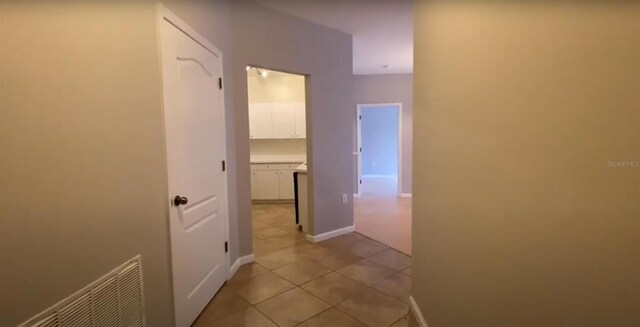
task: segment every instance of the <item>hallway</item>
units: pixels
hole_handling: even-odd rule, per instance
[[[253,205],[253,215],[255,263],[242,266],[213,299],[193,326],[302,326],[307,327],[320,326],[417,326],[409,311],[408,301],[411,285],[411,258],[357,233],[352,233],[315,244],[306,241],[298,231],[292,218],[294,213],[293,205]]]
[[[394,195],[375,195],[373,196],[363,196],[359,198],[354,198],[354,219],[357,232],[369,237],[405,254],[412,255],[412,236],[411,232],[412,224],[411,204],[412,198],[400,198]]]

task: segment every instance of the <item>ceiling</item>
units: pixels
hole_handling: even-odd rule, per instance
[[[268,7],[285,12],[306,20],[348,33],[353,34],[353,56],[354,74],[379,74],[412,73],[413,69],[413,0],[255,0]]]

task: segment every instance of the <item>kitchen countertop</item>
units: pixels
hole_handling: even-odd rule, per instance
[[[306,161],[306,155],[252,155],[250,158],[250,162],[254,164],[269,163],[302,163]]]
[[[295,172],[304,173],[306,174],[307,172],[307,167],[306,160],[304,163],[297,167],[296,166]]]

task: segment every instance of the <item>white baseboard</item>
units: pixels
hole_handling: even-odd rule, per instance
[[[328,232],[321,234],[313,236],[314,235],[306,235],[306,239],[311,242],[315,243],[329,239],[355,231],[355,225],[351,225],[351,226],[346,227]]]
[[[231,279],[239,268],[242,265],[254,262],[254,254],[250,254],[250,255],[243,256],[238,258],[229,269],[228,279],[227,280]]]
[[[409,299],[410,304],[410,308],[415,317],[417,322],[420,327],[428,327],[428,325],[420,309],[414,299],[413,296],[410,296]]]
[[[398,196],[398,197],[403,198],[412,198],[412,193],[400,193]]]
[[[354,193],[353,196],[355,198],[359,198],[360,196],[360,194],[356,193]]]

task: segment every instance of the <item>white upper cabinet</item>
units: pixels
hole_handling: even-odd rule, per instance
[[[272,115],[272,104],[264,103],[255,103],[249,105],[250,134],[250,139],[264,139],[271,138],[273,128]]]
[[[279,139],[286,139],[295,138],[295,119],[293,110],[291,104],[281,103],[277,103],[272,105],[272,117],[273,125],[272,138]]]
[[[289,139],[306,138],[305,103],[250,103],[249,107],[250,135],[251,139]]]
[[[294,138],[306,138],[306,118],[305,105],[303,102],[298,104],[293,104],[294,119],[295,121],[294,126],[295,124],[294,133]]]

